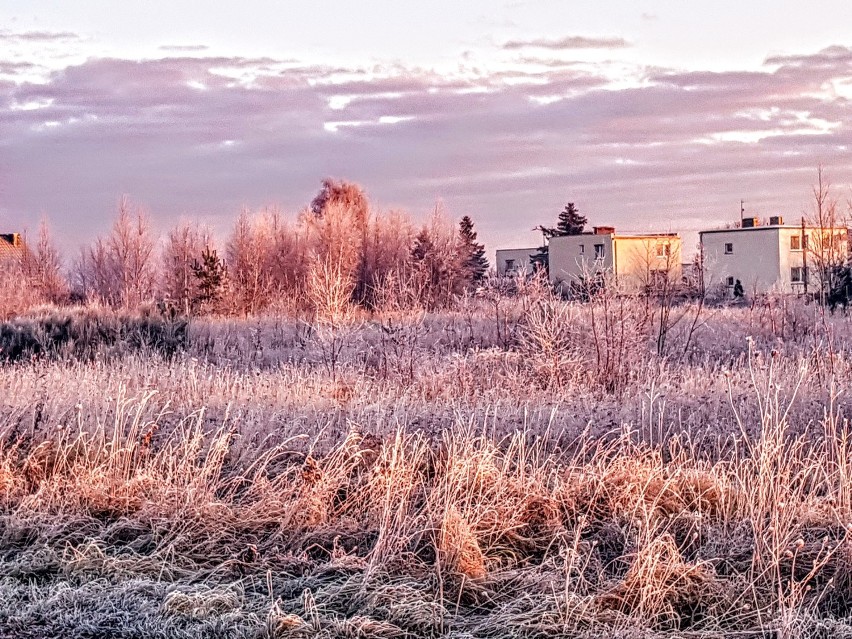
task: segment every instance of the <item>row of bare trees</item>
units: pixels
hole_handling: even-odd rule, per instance
[[[324,316],[338,316],[359,307],[399,309],[417,306],[429,309],[444,307],[483,278],[488,265],[470,219],[465,216],[457,227],[447,221],[438,208],[428,223],[418,229],[404,212],[374,212],[362,188],[352,183],[326,179],[311,206],[290,220],[275,209],[254,213],[245,210],[239,215],[225,243],[219,247],[209,228],[182,220],[162,238],[156,235],[146,214],[123,196],[110,231],[84,248],[65,275],[59,255],[44,224],[36,243],[26,242],[22,259],[2,265],[3,278],[20,282],[21,303],[5,311],[7,315],[33,304],[71,300],[95,302],[118,308],[136,308],[149,302],[163,302],[186,314],[206,312],[245,315],[267,312],[292,312],[311,311]]]

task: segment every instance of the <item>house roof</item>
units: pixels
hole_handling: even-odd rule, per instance
[[[679,238],[680,234],[675,232],[655,233],[601,233],[585,232],[580,234],[575,235],[553,236],[551,240],[563,238],[577,238],[611,237],[614,239],[646,239],[669,238]]]
[[[767,224],[750,227],[741,227],[714,229],[700,231],[699,235],[718,233],[745,232],[776,230],[801,230],[801,225],[784,224],[772,225]],[[805,225],[805,230],[811,231],[830,230],[830,227],[822,227],[810,225]],[[848,230],[843,226],[838,226],[834,230]]]
[[[0,260],[18,258],[22,257],[24,249],[22,240],[18,234],[10,233],[12,234],[0,234]]]

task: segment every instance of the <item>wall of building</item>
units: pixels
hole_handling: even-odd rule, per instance
[[[805,266],[804,249],[791,249],[791,237],[799,237],[799,246],[803,245],[800,237],[802,236],[801,228],[791,227],[779,227],[779,270],[780,274],[779,283],[780,292],[787,293],[805,293],[805,286],[803,282],[793,283],[792,278],[792,268]],[[806,237],[810,240],[810,234],[806,229]]]
[[[605,271],[615,274],[620,285],[636,288],[652,285],[658,281],[659,274],[665,272],[672,282],[680,281],[682,271],[681,258],[681,241],[679,236],[631,236],[612,234],[601,235],[583,234],[584,235],[555,237],[549,242],[549,258],[550,278],[554,283],[575,281],[584,275]],[[602,246],[603,258],[596,259],[596,245]],[[657,253],[658,247],[669,247],[659,257]]]
[[[554,283],[563,283],[567,284],[578,280],[581,276],[593,274],[597,272],[614,270],[613,235],[587,234],[554,237],[550,239],[548,253],[550,279]],[[595,257],[595,245],[601,245],[603,254],[599,259]]]
[[[679,283],[682,275],[681,254],[681,239],[677,236],[615,236],[614,241],[615,271],[620,284],[630,287],[654,286],[660,284],[660,277],[666,277],[670,283]]]
[[[707,293],[721,292],[732,295],[732,288],[726,285],[727,279],[732,278],[740,280],[746,294],[763,293],[775,291],[780,292],[789,289],[789,267],[786,282],[782,279],[781,266],[781,227],[758,227],[751,229],[734,229],[701,233],[704,286]],[[726,255],[725,246],[729,242],[732,246],[732,253]],[[786,238],[787,253],[789,254],[789,238]]]
[[[771,292],[800,294],[805,292],[805,282],[793,282],[793,269],[808,267],[808,292],[817,292],[821,285],[819,270],[821,265],[843,264],[848,256],[848,237],[845,229],[824,230],[807,226],[803,242],[801,226],[785,226],[773,226],[705,232],[701,234],[705,288],[711,293],[720,289],[728,276],[740,279],[746,293],[766,294]],[[733,253],[729,255],[724,253],[725,243],[733,244]],[[792,238],[797,238],[798,248],[793,248]],[[826,240],[820,240],[821,235],[825,236]],[[834,244],[829,238],[834,235]]]
[[[501,249],[496,251],[496,256],[495,263],[498,276],[504,276],[513,275],[517,273],[530,274],[532,271],[530,256],[538,252],[539,248],[521,248],[517,249]]]

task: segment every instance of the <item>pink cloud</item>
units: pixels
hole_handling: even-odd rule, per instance
[[[635,229],[663,223],[677,229],[678,219],[718,222],[740,197],[772,211],[793,216],[806,207],[813,170],[822,161],[840,184],[852,181],[852,163],[846,150],[852,143],[852,115],[848,99],[823,91],[824,83],[849,76],[852,50],[836,47],[812,54],[769,58],[763,71],[718,73],[652,69],[645,74],[643,86],[613,89],[604,75],[572,67],[532,65],[508,71],[449,76],[399,65],[349,69],[271,59],[175,56],[152,60],[93,59],[51,74],[43,84],[0,82],[0,214],[5,225],[34,227],[44,211],[71,246],[107,225],[116,196],[126,191],[147,204],[162,227],[182,213],[205,215],[227,227],[240,206],[277,202],[294,211],[309,201],[323,176],[338,175],[362,182],[380,203],[427,211],[440,196],[453,214],[471,213],[490,245],[510,242],[534,223],[548,223],[569,196],[593,219]],[[325,125],[332,121],[358,122],[332,132]],[[735,141],[744,132],[761,140],[747,143]],[[331,107],[336,95],[348,98]]]

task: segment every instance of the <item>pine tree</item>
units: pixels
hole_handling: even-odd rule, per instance
[[[573,202],[569,202],[565,207],[561,213],[559,214],[556,227],[546,227],[542,225],[534,228],[533,230],[537,230],[542,232],[544,241],[543,245],[538,248],[538,252],[530,256],[531,264],[534,268],[542,269],[548,272],[548,242],[551,238],[555,237],[575,235],[579,235],[583,233],[588,219],[584,216],[580,215]]]
[[[424,262],[434,251],[434,246],[427,228],[424,227],[417,235],[415,238],[414,245],[411,252],[412,258],[415,262],[420,263]]]
[[[219,300],[227,272],[224,260],[218,257],[217,252],[208,246],[202,251],[201,262],[195,260],[191,266],[194,277],[198,280],[199,294],[195,301],[199,305],[215,303]]]
[[[469,216],[464,216],[459,222],[459,255],[465,278],[472,283],[481,282],[484,278],[489,266],[485,253],[484,244],[476,242],[477,236],[473,222]]]
[[[583,233],[587,220],[585,216],[580,215],[573,202],[569,202],[558,217],[558,222],[553,236],[560,236],[579,235]]]

